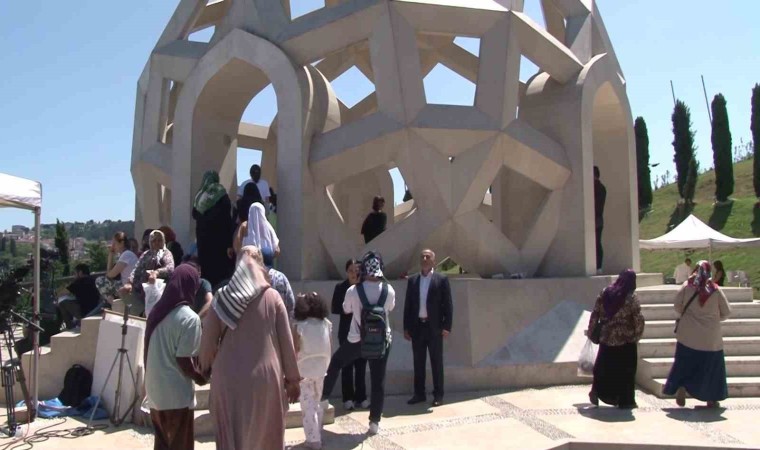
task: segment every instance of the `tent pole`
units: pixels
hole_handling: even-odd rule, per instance
[[[38,327],[40,324],[40,255],[41,215],[41,208],[37,206],[34,210],[35,220],[34,270],[34,285],[33,308],[33,321]],[[31,377],[33,385],[32,394],[32,402],[35,412],[38,406],[39,355],[40,357],[39,346],[39,331],[33,330],[33,355],[31,367]]]

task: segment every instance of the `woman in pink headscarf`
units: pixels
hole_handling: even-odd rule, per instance
[[[685,406],[686,393],[699,400],[706,402],[708,407],[717,408],[720,401],[728,397],[721,322],[730,316],[731,308],[723,292],[711,277],[711,264],[703,260],[698,263],[695,271],[677,294],[674,305],[681,318],[677,323],[677,344],[674,362],[662,393],[668,395],[675,395],[678,406]]]
[[[597,300],[589,321],[588,336],[592,335],[597,322],[601,323],[601,333],[599,333],[599,351],[594,365],[592,390],[589,394],[590,402],[598,406],[599,401],[625,409],[636,408],[635,395],[635,379],[638,358],[637,351],[637,343],[643,334],[644,320],[639,302],[635,295],[636,285],[636,273],[629,269],[621,272],[617,280],[602,291]]]

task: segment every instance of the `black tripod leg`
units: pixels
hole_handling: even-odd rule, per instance
[[[6,410],[8,425],[8,436],[10,437],[14,436],[17,428],[18,427],[15,415],[15,402],[13,390],[13,381],[14,376],[12,366],[2,366],[2,378],[5,389],[6,401]]]

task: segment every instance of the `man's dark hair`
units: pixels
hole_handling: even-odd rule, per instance
[[[594,166],[593,169],[594,178],[600,178],[600,170],[598,166]]]
[[[251,177],[252,180],[254,176],[254,171],[257,170],[258,170],[260,174],[261,170],[261,166],[257,164],[253,164],[250,168],[249,170],[249,174]]]
[[[349,271],[348,270],[351,266],[359,263],[360,262],[355,259],[351,258],[352,259],[347,260],[345,266],[345,271]]]
[[[372,209],[377,212],[379,212],[382,207],[385,203],[385,198],[381,196],[377,196],[373,198],[373,200]]]
[[[693,263],[692,262],[691,258],[687,258],[683,261],[689,264]]]
[[[301,293],[297,295],[294,310],[294,316],[296,320],[301,321],[305,320],[309,318],[324,319],[329,316],[329,310],[326,303],[322,299],[316,292],[312,292],[305,294]]]
[[[84,263],[80,263],[75,266],[75,272],[81,272],[87,276],[91,274],[89,265]]]

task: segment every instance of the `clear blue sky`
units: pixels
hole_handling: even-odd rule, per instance
[[[138,0],[119,2],[97,0],[61,1],[28,0],[3,2],[0,18],[0,49],[4,74],[0,89],[0,171],[42,181],[44,192],[43,222],[134,218],[134,194],[129,167],[130,161],[136,81],[159,35],[176,7],[177,0]],[[760,27],[756,26],[760,2],[749,1],[667,0],[597,0],[627,79],[629,95],[634,116],[644,116],[649,128],[653,163],[661,163],[656,172],[673,171],[670,115],[673,107],[669,81],[674,80],[676,95],[690,105],[702,167],[712,166],[710,130],[699,74],[705,75],[709,98],[720,91],[727,97],[733,141],[749,140],[750,91],[755,82],[760,82]],[[436,70],[426,81],[427,97],[434,102],[471,103],[474,89],[466,83],[452,84],[444,70]],[[337,93],[345,102],[357,102],[372,84],[353,73],[338,81]],[[253,101],[243,119],[257,122],[273,117],[273,92],[264,93]],[[0,211],[0,231],[14,224],[31,225],[31,213],[6,209]],[[245,174],[249,165],[258,158],[255,152],[240,151],[239,174]],[[304,13],[321,1],[315,0],[293,0],[295,13]],[[526,12],[542,24],[538,0],[526,0]],[[477,42],[460,41],[468,49],[477,53]],[[522,79],[530,75],[531,67],[522,69]]]

